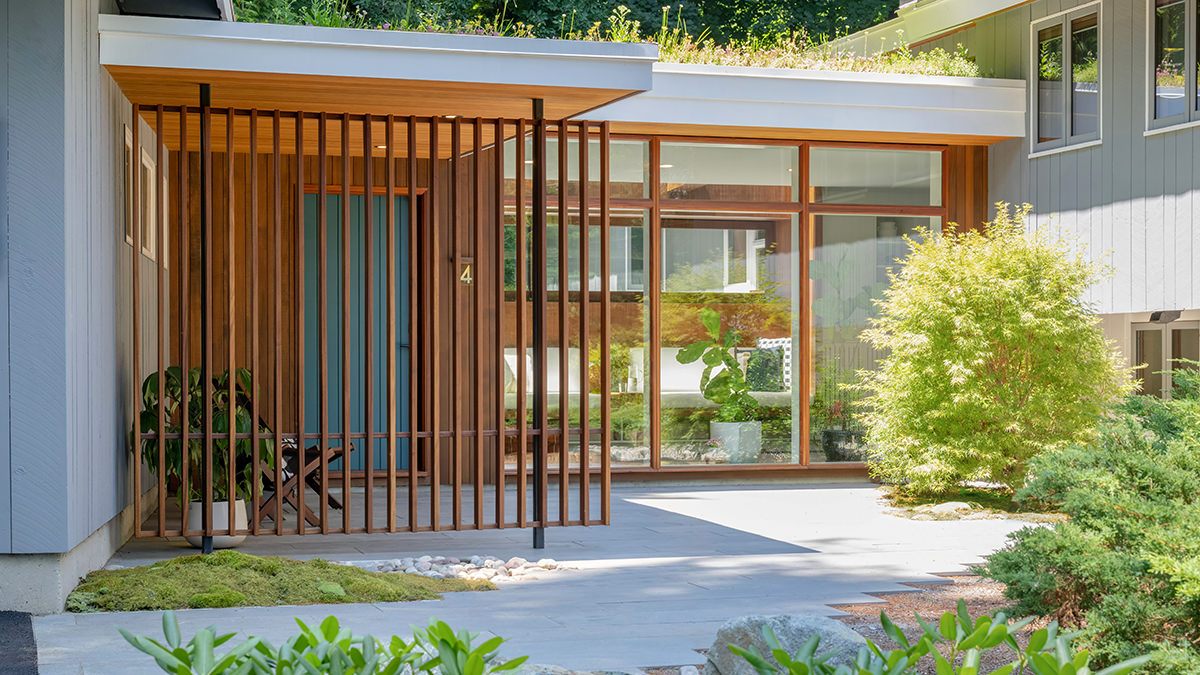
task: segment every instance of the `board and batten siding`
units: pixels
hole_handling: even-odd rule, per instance
[[[1102,257],[1113,269],[1113,276],[1094,287],[1090,299],[1101,314],[1200,308],[1200,229],[1194,224],[1200,217],[1200,128],[1186,128],[1145,136],[1149,80],[1147,69],[1147,26],[1149,11],[1147,0],[1104,0],[1094,5],[1101,8],[1101,144],[1096,146],[1031,157],[1030,138],[1009,140],[989,147],[989,200],[1034,204],[1035,222],[1047,224],[1054,232],[1078,239],[1094,257]],[[964,30],[922,45],[921,50],[941,47],[951,51],[961,42],[988,76],[1034,80],[1030,27],[1038,20],[1093,3],[1081,0],[1039,0],[980,20]]]
[[[68,551],[122,511],[130,501],[127,434],[128,329],[120,324],[120,299],[129,297],[130,250],[123,243],[123,122],[131,118],[127,101],[99,63],[98,14],[116,10],[111,0],[63,0],[31,3],[6,0],[3,6],[4,62],[0,125],[7,158],[0,174],[0,197],[5,205],[2,235],[7,245],[0,249],[0,308],[6,325],[0,332],[0,392],[8,403],[0,413],[0,553],[58,553]]]

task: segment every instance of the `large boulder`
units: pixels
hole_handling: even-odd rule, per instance
[[[741,657],[732,653],[729,648],[730,643],[743,648],[755,647],[770,663],[778,665],[763,637],[763,627],[770,625],[784,650],[793,655],[815,634],[820,637],[817,655],[837,652],[827,663],[833,664],[852,663],[860,648],[867,645],[865,639],[841,622],[824,616],[812,614],[792,614],[775,616],[750,615],[729,620],[720,628],[714,641],[707,653],[704,675],[758,675],[753,667]]]

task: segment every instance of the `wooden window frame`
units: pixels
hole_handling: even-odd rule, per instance
[[[1104,77],[1106,70],[1104,62],[1103,5],[1099,0],[1032,21],[1030,25],[1030,67],[1028,80],[1030,108],[1029,123],[1030,155],[1035,156],[1080,146],[1094,146],[1103,141]],[[1090,15],[1095,15],[1097,28],[1098,78],[1097,129],[1094,133],[1073,134],[1073,91],[1072,22]],[[1038,73],[1040,45],[1037,38],[1039,31],[1056,25],[1061,27],[1063,44],[1062,55],[1063,88],[1062,95],[1063,125],[1061,138],[1043,142],[1038,142]]]
[[[153,261],[157,259],[157,228],[159,216],[157,197],[157,191],[154,187],[155,178],[157,174],[157,164],[155,158],[143,147],[138,150],[139,160],[137,167],[137,181],[144,181],[148,173],[150,189],[143,189],[143,183],[139,182],[138,194],[139,202],[137,206],[140,210],[138,220],[142,233],[140,239],[142,255]],[[164,188],[168,187],[164,175]],[[168,189],[164,189],[164,195]]]
[[[1183,0],[1185,16],[1184,97],[1186,104],[1185,112],[1167,117],[1159,118],[1155,116],[1156,90],[1156,79],[1154,75],[1157,66],[1155,57],[1156,37],[1155,24],[1156,0],[1145,0],[1146,14],[1146,59],[1144,71],[1147,76],[1145,88],[1146,102],[1146,129],[1147,133],[1200,124],[1200,108],[1197,104],[1197,47],[1198,23],[1197,18],[1198,0]]]
[[[132,183],[134,171],[134,155],[132,131],[128,125],[123,124],[124,147],[123,148],[122,163],[123,183],[122,187],[123,201],[123,234],[125,243],[132,247],[133,243],[132,228],[134,203],[133,205]]]
[[[802,337],[794,358],[799,360],[799,378],[806,390],[800,392],[800,409],[795,413],[800,416],[799,461],[768,464],[732,464],[712,465],[662,464],[661,347],[661,242],[663,213],[709,212],[750,213],[772,212],[795,215],[799,220],[799,239],[792,244],[800,263],[798,336],[808,336],[811,331],[811,292],[807,264],[816,216],[845,214],[868,215],[926,216],[939,218],[943,229],[947,227],[951,208],[950,146],[942,144],[900,144],[836,141],[824,142],[797,140],[655,135],[649,137],[651,196],[646,232],[645,269],[645,291],[649,301],[648,349],[649,356],[643,393],[649,397],[650,462],[645,466],[612,467],[612,473],[733,473],[790,470],[856,470],[863,466],[860,462],[810,463],[809,432],[809,389],[811,346],[808,338]],[[766,204],[750,201],[716,202],[662,198],[661,191],[660,146],[661,142],[687,142],[720,144],[792,146],[799,150],[799,198],[795,203]],[[809,152],[810,148],[842,148],[941,152],[941,204],[937,206],[811,203]],[[619,136],[614,134],[612,139],[631,138],[647,140],[645,136]]]

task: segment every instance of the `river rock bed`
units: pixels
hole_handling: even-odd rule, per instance
[[[513,557],[507,560],[493,556],[478,555],[465,558],[426,555],[418,557],[408,557],[384,560],[356,561],[337,561],[337,564],[353,566],[369,571],[388,573],[407,573],[439,579],[457,578],[501,582],[535,579],[547,572],[572,569],[549,558],[532,561],[519,557]]]

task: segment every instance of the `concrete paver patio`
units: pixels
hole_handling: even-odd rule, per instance
[[[352,629],[383,637],[409,634],[409,626],[437,617],[454,626],[508,637],[504,655],[529,654],[534,663],[551,663],[575,669],[637,670],[642,667],[702,662],[695,649],[708,647],[721,622],[741,614],[809,611],[836,615],[828,605],[878,601],[866,594],[906,590],[900,583],[937,581],[929,574],[959,570],[1002,545],[1008,533],[1026,525],[1011,520],[911,521],[882,513],[873,486],[816,486],[809,484],[744,487],[619,486],[613,489],[612,527],[547,529],[547,548],[533,552],[528,530],[370,535],[253,537],[240,549],[250,553],[349,560],[377,559],[429,554],[552,557],[578,569],[547,573],[535,580],[505,583],[497,592],[447,594],[443,600],[423,602],[181,611],[179,617],[185,636],[206,625],[280,641],[294,632],[293,616],[313,622],[333,613]],[[80,615],[62,614],[34,619],[41,674],[158,672],[151,661],[127,645],[116,633],[117,625],[140,634],[161,635],[159,612]],[[193,552],[175,543],[138,541],[119,552],[113,562],[128,565]]]

